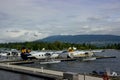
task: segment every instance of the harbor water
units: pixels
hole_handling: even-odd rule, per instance
[[[42,68],[48,69],[60,71],[70,72],[83,73],[91,73],[93,71],[104,72],[106,70],[110,70],[111,72],[115,71],[114,72],[120,73],[120,62],[119,64],[120,58],[120,51],[116,50],[105,50],[105,51],[100,53],[96,53],[97,57],[98,55],[101,56],[116,56],[116,58],[99,59],[92,61],[87,62],[75,61],[70,61],[62,62],[55,64],[45,64],[43,65],[38,62],[37,62],[33,64],[25,64],[21,66],[26,66],[39,68],[44,67]]]
[[[116,58],[99,59],[92,61],[87,62],[75,61],[69,61],[63,62],[52,64],[41,64],[38,62],[31,64],[23,64],[19,66],[26,66],[31,67],[40,68],[44,67],[42,68],[47,69],[60,71],[69,72],[84,73],[91,73],[92,71],[103,72],[106,70],[110,70],[110,72],[115,72],[120,73],[120,62],[119,64],[120,58],[120,51],[118,50],[105,50],[105,51],[100,53],[96,53],[97,56],[116,56]],[[0,79],[3,80],[44,80],[44,79],[37,77],[27,75],[23,74],[19,74],[11,72],[0,70]]]
[[[38,77],[36,77],[23,74],[20,74],[12,72],[1,70],[0,71],[0,80],[46,80]]]

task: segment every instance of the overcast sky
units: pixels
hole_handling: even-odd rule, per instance
[[[103,34],[120,35],[120,0],[0,0],[0,43],[3,42],[10,42],[29,41],[33,41],[33,40],[45,38],[45,37],[53,35],[73,35],[92,34]]]

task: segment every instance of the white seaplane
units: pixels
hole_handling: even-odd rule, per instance
[[[50,64],[62,62],[59,60],[60,61],[56,60],[53,59],[58,58],[59,54],[52,51],[31,51],[29,56],[26,56],[30,59],[34,59],[45,60],[39,63],[42,64]]]
[[[80,58],[93,56],[95,54],[93,52],[89,51],[82,51],[76,50],[76,48],[75,47],[71,48],[71,47],[67,50],[69,51],[64,51],[58,56],[62,57],[66,58],[64,57],[74,58],[78,58],[79,57]]]
[[[82,58],[86,57],[84,58],[88,57],[92,57],[93,56],[95,51],[94,52],[90,51],[80,51],[76,50],[76,48],[75,47],[71,48],[71,47],[66,51],[44,51],[46,50],[40,51],[31,51],[30,53],[31,55],[27,57],[30,58],[40,59],[44,59],[51,58],[49,59],[62,58],[69,58],[67,57],[72,58],[78,58],[78,57]]]
[[[20,52],[19,51],[15,49],[10,49],[12,50],[8,50],[0,51],[0,56],[6,57],[11,56],[20,56]]]
[[[31,51],[30,54],[31,55],[27,57],[29,58],[42,59],[48,59],[46,58],[54,59],[58,57],[59,55],[60,54],[50,51]]]

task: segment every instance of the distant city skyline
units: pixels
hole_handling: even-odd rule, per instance
[[[73,35],[96,34],[100,34],[105,35],[103,34],[114,35],[119,35],[120,37],[120,0],[0,0],[0,43],[7,42],[15,42],[32,41],[54,35]]]

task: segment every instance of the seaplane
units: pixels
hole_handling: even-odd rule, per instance
[[[59,55],[60,54],[50,51],[32,51],[28,54],[30,54],[28,57],[28,58],[33,59],[48,59],[46,58],[54,59],[58,57]]]
[[[66,58],[65,57],[73,58],[77,58],[90,57],[94,55],[94,53],[90,51],[82,51],[76,50],[76,48],[75,47],[71,48],[71,47],[66,51],[64,51],[58,56],[62,57]]]
[[[85,61],[89,61],[96,60],[96,56],[95,53],[100,53],[104,51],[102,50],[77,50],[77,48],[73,47],[69,47],[68,50],[62,52],[59,56],[61,58],[78,58],[80,60]]]
[[[0,56],[6,57],[11,56],[20,56],[20,52],[19,51],[15,49],[10,49],[12,50],[8,50],[2,51],[0,52]]]
[[[33,59],[46,59],[50,58],[48,59],[62,58],[88,58],[92,60],[94,60],[89,57],[93,57],[95,52],[97,51],[92,51],[94,52],[90,51],[80,51],[75,49],[77,48],[74,47],[70,48],[72,47],[68,48],[68,50],[62,51],[44,51],[46,50],[38,51],[31,51],[29,56],[28,57],[28,58]]]
[[[58,58],[59,54],[55,52],[49,51],[31,51],[29,54],[31,55],[27,56],[29,60],[30,59],[36,59],[41,60],[40,63],[41,64],[50,64],[62,62],[59,60],[55,60],[55,58]]]

